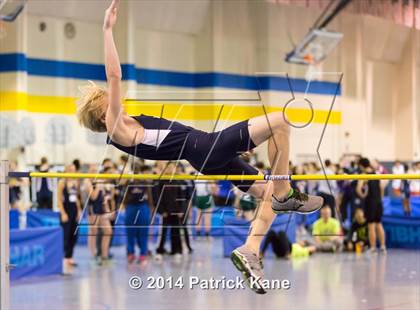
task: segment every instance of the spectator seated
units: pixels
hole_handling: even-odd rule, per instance
[[[343,246],[343,239],[341,235],[341,229],[339,221],[336,219],[331,217],[331,208],[328,206],[324,206],[321,210],[321,217],[314,224],[312,233],[314,237],[315,244],[317,251],[332,252],[341,251]]]

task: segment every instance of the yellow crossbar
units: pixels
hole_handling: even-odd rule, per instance
[[[91,179],[118,179],[141,180],[214,180],[228,180],[232,181],[237,180],[292,180],[296,181],[303,180],[382,180],[394,180],[398,179],[403,180],[413,180],[420,179],[420,174],[347,174],[325,175],[321,174],[311,175],[232,175],[211,175],[167,174],[163,175],[155,174],[112,174],[90,173],[72,173],[50,172],[10,172],[9,177],[56,178]]]

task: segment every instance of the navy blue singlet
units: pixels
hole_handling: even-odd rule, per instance
[[[178,122],[172,121],[163,118],[159,118],[143,115],[133,117],[146,129],[171,130],[158,146],[148,145],[141,143],[137,145],[128,147],[119,144],[113,141],[108,137],[106,142],[113,145],[120,150],[124,152],[140,158],[152,160],[180,160],[185,159],[198,171],[204,174],[212,175],[217,174],[257,175],[259,171],[238,157],[239,155],[252,149],[256,146],[250,138],[248,127],[248,120],[240,122],[220,131],[208,133],[182,124]],[[243,191],[247,191],[254,181],[234,181],[233,183]]]
[[[182,147],[186,140],[189,133],[195,130],[194,129],[177,122],[172,122],[162,118],[157,118],[144,115],[132,117],[141,124],[145,129],[170,130],[170,132],[158,147],[141,143],[137,145],[128,147],[120,145],[114,142],[108,137],[107,142],[113,145],[122,151],[140,158],[154,160],[175,160],[181,157]]]
[[[104,206],[104,195],[102,191],[100,191],[96,199],[89,199],[90,204],[92,207],[92,213],[98,215],[100,215],[105,213]]]

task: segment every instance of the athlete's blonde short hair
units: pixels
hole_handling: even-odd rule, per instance
[[[104,111],[103,106],[105,102],[105,98],[107,93],[103,88],[101,88],[91,81],[87,85],[81,86],[79,88],[81,95],[77,103],[78,104],[77,111],[77,117],[80,124],[84,127],[96,132],[104,132],[107,130],[105,125],[103,121],[103,115]]]

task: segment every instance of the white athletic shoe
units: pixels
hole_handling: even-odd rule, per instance
[[[266,292],[261,283],[263,279],[263,265],[261,260],[258,255],[253,252],[244,245],[233,251],[231,255],[231,259],[236,268],[241,272],[248,285],[252,290],[258,294],[265,294]]]

